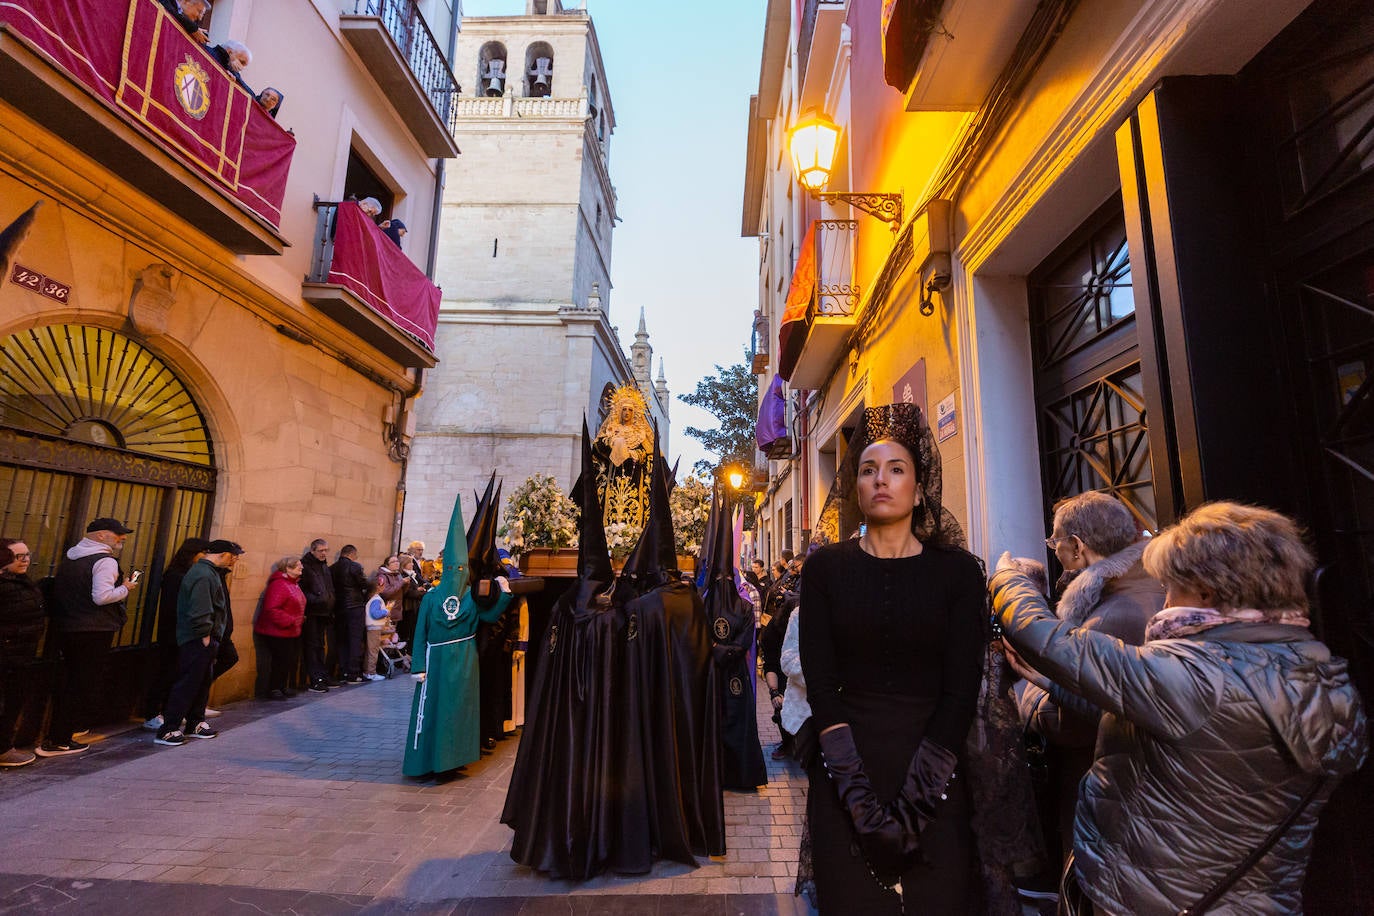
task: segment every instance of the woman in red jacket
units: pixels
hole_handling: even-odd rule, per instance
[[[286,686],[300,655],[299,640],[304,619],[306,598],[298,582],[304,569],[300,557],[287,556],[275,563],[262,596],[253,626],[253,635],[257,659],[256,697],[260,699],[285,700],[295,694]]]

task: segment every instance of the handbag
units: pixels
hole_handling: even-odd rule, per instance
[[[1328,783],[1327,778],[1316,782],[1292,810],[1244,860],[1219,880],[1192,905],[1180,910],[1178,916],[1201,916],[1212,906],[1271,849],[1288,830],[1312,801]],[[1074,866],[1074,855],[1071,851],[1066,860],[1060,883],[1059,916],[1093,916],[1094,905],[1078,883]]]

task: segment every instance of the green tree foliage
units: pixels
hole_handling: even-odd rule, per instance
[[[758,407],[757,380],[746,363],[742,362],[727,368],[715,365],[716,374],[699,380],[693,393],[677,395],[684,403],[704,409],[715,417],[719,425],[713,429],[702,429],[690,426],[685,428],[686,435],[698,439],[707,450],[718,456],[719,461],[698,460],[693,470],[709,478],[717,468],[736,465],[748,472],[752,470],[756,445],[754,438]]]

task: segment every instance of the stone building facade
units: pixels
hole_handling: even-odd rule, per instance
[[[254,51],[243,77],[250,85],[278,87],[285,99],[274,124],[150,0],[100,0],[77,7],[40,0],[19,0],[0,13],[0,229],[6,229],[0,296],[0,534],[26,539],[35,552],[34,576],[47,575],[96,515],[118,516],[134,527],[122,564],[146,572],[117,645],[106,691],[107,717],[122,719],[137,707],[155,634],[160,573],[184,537],[229,537],[247,548],[230,582],[241,662],[216,684],[214,701],[240,698],[253,690],[251,617],[272,563],[286,555],[300,555],[315,536],[357,545],[364,564],[380,563],[397,535],[397,494],[418,370],[434,364],[432,349],[363,302],[370,289],[348,290],[328,273],[343,244],[330,236],[331,204],[352,195],[383,197],[386,213],[409,224],[401,253],[414,280],[423,286],[435,216],[437,163],[458,153],[446,125],[446,96],[426,89],[452,82],[445,45],[454,24],[444,2],[409,7],[408,33],[383,16],[356,15],[353,2],[270,4],[226,0],[216,3],[208,26],[210,45],[235,38]],[[110,67],[114,83],[145,66],[172,91],[199,81],[202,122],[244,111],[250,119],[238,186],[190,159],[175,139],[188,122],[155,122],[82,81],[82,72],[40,41],[49,31],[88,39],[87,58]],[[276,201],[242,201],[255,135],[289,147]],[[186,66],[175,79],[158,68],[158,48]],[[154,65],[130,59],[151,35]],[[100,17],[74,28],[64,16]]]
[[[530,0],[523,16],[464,17],[453,61],[465,91],[455,102],[452,126],[464,154],[448,171],[436,277],[443,293],[437,342],[438,368],[426,373],[406,481],[404,540],[441,541],[457,493],[472,509],[472,495],[495,469],[508,492],[535,472],[552,475],[568,488],[578,473],[580,431],[584,415],[595,432],[608,386],[637,382],[667,447],[669,394],[661,365],[657,385],[648,376],[653,356],[642,314],[630,362],[610,321],[610,262],[617,201],[609,170],[609,147],[615,116],[592,20],[585,11]]]

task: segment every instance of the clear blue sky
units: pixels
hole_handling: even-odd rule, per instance
[[[611,315],[628,355],[642,305],[654,353],[653,376],[662,357],[673,396],[671,449],[685,471],[706,452],[682,432],[686,426],[713,427],[715,418],[676,399],[720,366],[742,361],[757,301],[757,240],[740,238],[748,100],[757,87],[765,6],[761,0],[586,0],[601,46],[617,123],[610,147],[610,172],[618,194],[619,225],[613,239]],[[525,0],[463,0],[464,16],[524,14]]]

